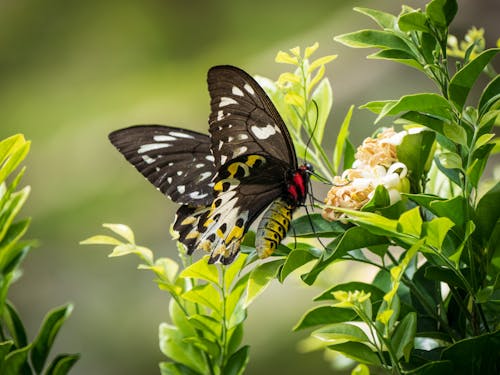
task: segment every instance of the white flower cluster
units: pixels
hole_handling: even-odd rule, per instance
[[[374,138],[366,138],[358,148],[352,168],[347,170],[340,176],[334,176],[333,186],[328,193],[325,201],[326,205],[322,214],[325,219],[330,221],[343,219],[345,215],[334,208],[338,207],[359,210],[373,197],[376,187],[382,184],[389,193],[391,205],[401,199],[401,192],[409,192],[409,182],[406,176],[408,171],[406,165],[398,161],[396,147],[401,144],[403,137],[409,133],[405,131],[395,132],[393,128],[386,128]]]

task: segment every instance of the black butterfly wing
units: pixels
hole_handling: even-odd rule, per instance
[[[210,205],[213,199],[213,184],[212,180],[216,172],[214,158],[211,153],[211,141],[209,136],[189,130],[159,125],[140,125],[114,131],[109,136],[110,141],[139,172],[164,194],[171,198],[174,202],[196,206],[203,206]]]
[[[210,209],[198,222],[198,231],[197,248],[212,252],[210,262],[220,261],[225,264],[232,262],[239,250],[243,237],[252,223],[265,208],[272,202],[283,194],[283,177],[279,178],[285,167],[280,161],[269,159],[259,155],[247,155],[235,159],[227,163],[219,170],[214,188],[215,197]]]
[[[280,115],[265,92],[253,78],[241,69],[231,66],[216,66],[209,70],[207,79],[209,92],[211,97],[211,112],[209,120],[212,143],[212,152],[215,158],[215,164],[218,169],[227,162],[240,156],[253,154],[264,155],[282,161],[292,169],[297,169],[296,155],[290,135]]]
[[[287,129],[277,110],[263,90],[251,76],[236,67],[228,66],[218,66],[209,70],[207,82],[211,98],[210,131],[212,143],[212,152],[218,172],[215,179],[214,199],[209,212],[204,213],[197,222],[197,230],[190,233],[191,238],[196,236],[195,247],[211,251],[211,262],[230,263],[238,253],[243,236],[261,212],[275,200],[283,195],[286,188],[286,180],[288,172],[297,168],[297,161],[292,141]]]

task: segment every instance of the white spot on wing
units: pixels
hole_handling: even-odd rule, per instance
[[[228,97],[221,97],[220,104],[219,102],[219,107],[223,107],[232,104],[238,104],[238,102],[232,98]]]
[[[148,164],[152,164],[153,163],[157,160],[153,158],[152,158],[147,155],[142,155],[142,159]]]
[[[247,134],[245,133],[240,133],[242,134],[238,134],[237,139],[240,140],[245,140],[249,138]]]
[[[172,177],[167,177],[167,181],[170,185],[172,182]]]
[[[177,187],[177,191],[181,194],[183,194],[185,191],[185,185],[178,185]]]
[[[221,121],[225,117],[224,112],[223,110],[219,110],[217,114],[217,121]]]
[[[232,89],[232,93],[235,95],[240,96],[244,96],[244,94],[241,89],[236,86],[233,86]]]
[[[173,132],[169,132],[170,135],[174,137],[181,138],[186,138],[191,139],[195,138],[191,135],[186,133],[171,131]]]
[[[252,133],[259,139],[266,139],[270,137],[275,134],[276,134],[277,130],[279,131],[279,129],[276,129],[274,125],[269,124],[264,127],[261,127],[254,125],[251,128]]]
[[[194,166],[197,168],[201,168],[206,164],[202,163],[199,163]]]
[[[223,144],[222,140],[219,141],[218,149],[221,150],[221,147],[222,149],[224,142]]]
[[[210,172],[202,172],[198,180],[200,182],[210,177],[213,174]]]
[[[156,135],[153,137],[154,141],[159,142],[171,141],[175,141],[176,139],[175,137],[166,135]]]
[[[215,160],[213,155],[209,155],[205,156],[205,159],[211,162],[215,162],[213,161]]]
[[[138,153],[140,154],[155,150],[163,148],[166,148],[171,146],[171,144],[163,143],[151,143],[153,144],[149,144],[141,145],[142,146],[138,149]]]
[[[248,149],[246,146],[241,146],[243,147],[240,147],[233,152],[233,158],[234,158],[241,155],[245,153]]]
[[[227,158],[227,156],[225,155],[221,155],[221,163],[222,165],[226,162]]]
[[[177,175],[180,176],[183,174],[183,171],[179,170],[178,172],[177,170]]]
[[[208,196],[208,193],[200,194],[200,192],[198,191],[196,191],[189,194],[189,197],[193,199],[200,199],[204,198]]]
[[[246,83],[244,86],[244,89],[249,93],[252,95],[255,95],[255,93],[253,89],[250,84]]]

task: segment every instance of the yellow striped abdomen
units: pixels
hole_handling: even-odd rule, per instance
[[[280,198],[274,201],[265,212],[258,226],[256,234],[255,247],[260,258],[264,258],[271,255],[286,235],[289,228],[293,209],[293,207]]]

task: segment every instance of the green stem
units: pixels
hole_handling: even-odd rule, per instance
[[[224,368],[227,360],[226,355],[227,357],[228,336],[227,319],[226,312],[227,297],[225,287],[225,273],[226,269],[225,269],[224,265],[220,265],[219,269],[221,270],[220,285],[220,289],[222,297],[222,327],[221,333],[222,343],[220,363],[220,369]]]
[[[392,348],[390,340],[379,330],[372,320],[367,317],[361,309],[356,308],[356,312],[362,319],[366,323],[374,329],[376,333],[380,343],[383,343],[388,353],[391,360],[391,368],[397,375],[402,374],[402,370],[399,365],[399,361],[397,357]],[[378,348],[374,342],[374,344],[379,351],[379,355],[386,366],[386,363],[384,359],[383,352],[382,348]]]

